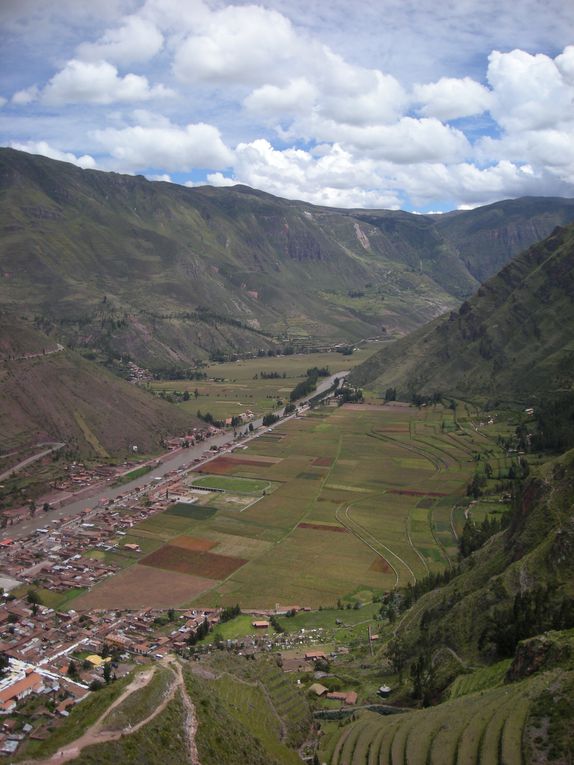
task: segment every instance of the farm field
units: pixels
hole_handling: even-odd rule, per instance
[[[126,565],[134,564],[74,602],[74,607],[128,607],[130,585],[138,589],[133,598],[139,607],[156,605],[164,590],[164,577],[175,577],[165,605],[219,606],[239,603],[244,608],[267,608],[279,606],[333,607],[340,598],[346,603],[368,603],[383,593],[448,567],[458,558],[457,537],[463,529],[467,486],[476,469],[476,454],[487,448],[496,456],[495,441],[469,427],[460,430],[451,409],[380,404],[321,408],[287,422],[251,442],[240,454],[221,457],[222,467],[206,475],[194,470],[187,480],[188,485],[219,490],[199,497],[197,504],[179,502],[130,529],[129,540],[139,543],[143,553],[124,557]],[[138,577],[144,574],[151,581],[145,590]]]
[[[326,353],[294,354],[289,356],[267,357],[239,360],[235,362],[213,363],[201,369],[209,379],[199,380],[155,381],[151,383],[152,390],[159,392],[188,391],[191,399],[178,405],[194,415],[199,409],[202,413],[210,412],[216,419],[223,419],[237,415],[248,409],[260,416],[275,409],[277,400],[288,401],[290,391],[305,378],[307,369],[314,367],[328,367],[332,373],[353,368],[379,349],[381,344],[375,342],[362,346],[349,357],[336,352]],[[264,376],[270,374],[279,375],[270,379]]]
[[[269,481],[246,478],[223,476],[215,476],[207,475],[194,481],[192,485],[201,488],[213,488],[231,492],[235,492],[245,494],[260,495],[270,489],[271,485]]]

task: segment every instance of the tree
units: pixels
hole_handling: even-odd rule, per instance
[[[183,401],[185,402],[189,401],[190,397],[189,391],[186,389],[183,394]]]
[[[27,595],[27,601],[32,607],[32,615],[36,616],[38,609],[38,605],[42,603],[39,594],[34,589],[29,589]]]
[[[0,677],[2,677],[6,672],[9,666],[9,658],[4,652],[0,653]]]
[[[408,654],[404,641],[401,637],[397,636],[390,641],[387,647],[387,656],[394,670],[399,675],[399,682],[402,682],[402,674]]]
[[[414,698],[422,700],[423,706],[429,706],[431,702],[434,687],[435,675],[431,656],[429,652],[425,651],[419,655],[417,659],[411,666],[411,676],[413,683],[413,694]]]
[[[72,679],[77,679],[79,675],[79,674],[76,662],[72,659],[69,664],[68,666],[67,675]]]
[[[103,673],[103,677],[106,684],[109,684],[111,680],[111,676],[112,672],[111,662],[107,662],[104,664]]]

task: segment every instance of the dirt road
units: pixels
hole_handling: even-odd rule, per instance
[[[190,765],[200,765],[196,744],[197,718],[194,706],[186,691],[181,665],[175,658],[167,657],[160,663],[174,672],[174,680],[161,702],[151,714],[133,726],[118,730],[106,730],[106,720],[114,709],[123,703],[130,695],[144,687],[150,682],[155,672],[154,666],[138,674],[122,693],[90,727],[77,739],[61,748],[50,757],[43,759],[24,761],[23,765],[54,765],[68,762],[78,757],[83,749],[90,746],[116,740],[133,734],[149,723],[162,712],[179,691],[184,708],[184,733]]]

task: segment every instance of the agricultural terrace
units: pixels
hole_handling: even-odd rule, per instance
[[[212,606],[240,603],[243,608],[286,606],[334,606],[340,598],[345,603],[370,602],[373,597],[450,566],[457,557],[457,542],[469,507],[465,489],[476,470],[478,453],[487,450],[491,461],[497,456],[495,441],[489,437],[488,426],[476,430],[469,422],[461,423],[454,412],[441,406],[417,408],[394,403],[386,405],[349,405],[316,409],[250,441],[248,448],[221,457],[204,466],[209,475],[194,471],[188,475],[188,486],[205,484],[222,491],[198,493],[195,504],[178,503],[134,526],[123,540],[141,545],[142,554],[105,553],[112,558],[125,560],[126,569],[74,601],[74,607],[129,607],[131,586],[136,607],[155,604],[164,596],[167,583],[173,576],[174,587],[169,594],[169,604]]]
[[[194,414],[199,410],[203,413],[210,412],[216,419],[221,420],[243,413],[248,409],[258,416],[273,411],[278,400],[288,402],[290,390],[305,379],[307,369],[314,367],[328,367],[332,374],[350,369],[363,361],[380,347],[380,343],[371,343],[361,347],[351,355],[347,356],[335,352],[327,353],[295,354],[287,356],[265,357],[212,364],[201,369],[208,377],[204,380],[156,381],[150,384],[153,391],[170,393],[187,391],[190,397],[188,401],[180,401],[179,406]]]
[[[364,711],[358,713],[358,719],[342,728],[331,722],[322,726],[326,735],[321,740],[320,761],[336,765],[402,765],[407,762],[416,765],[441,765],[446,762],[464,765],[476,765],[501,762],[511,765],[522,765],[526,760],[524,756],[528,734],[529,717],[543,692],[556,681],[556,673],[548,672],[522,682],[507,684],[478,691],[425,710],[387,716]]]

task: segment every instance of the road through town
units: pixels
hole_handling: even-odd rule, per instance
[[[75,517],[87,508],[94,509],[95,513],[106,504],[119,496],[128,494],[136,489],[142,490],[146,486],[157,488],[162,486],[161,478],[175,469],[191,467],[195,459],[200,459],[209,451],[211,446],[223,447],[229,443],[228,449],[223,449],[223,454],[239,444],[245,444],[268,430],[262,428],[262,417],[252,422],[254,432],[240,441],[234,441],[233,433],[229,431],[218,434],[195,446],[178,450],[158,457],[159,463],[148,473],[127,483],[114,487],[104,484],[99,484],[78,493],[82,496],[76,499],[72,496],[70,500],[60,506],[54,506],[47,514],[38,509],[34,517],[8,527],[0,531],[0,541],[7,539],[17,539],[27,536],[38,529],[43,528],[53,520],[65,517]],[[349,372],[343,371],[324,379],[312,394],[296,402],[299,409],[310,399],[328,390],[337,378],[341,381]],[[270,428],[278,427],[296,414],[283,417],[285,410],[281,409],[275,413],[283,418]],[[202,460],[202,464],[211,459],[215,459],[222,451]]]

